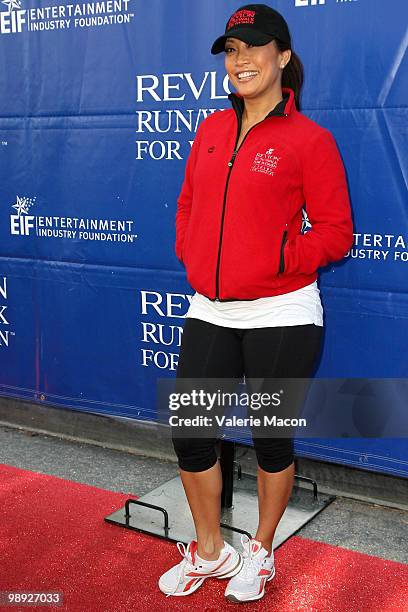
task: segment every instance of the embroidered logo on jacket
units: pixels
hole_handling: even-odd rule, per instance
[[[252,166],[250,170],[254,172],[259,172],[270,175],[274,175],[276,168],[277,170],[278,163],[281,158],[274,154],[274,148],[270,148],[264,153],[256,153]]]

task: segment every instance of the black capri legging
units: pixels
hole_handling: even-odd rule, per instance
[[[248,329],[241,329],[220,326],[187,316],[184,326],[177,370],[176,378],[242,378],[243,374],[247,378],[308,378],[312,375],[321,346],[323,327],[312,324],[278,327],[268,327]],[[186,471],[197,472],[209,469],[217,462],[216,446],[216,438],[184,438],[173,435],[172,440],[180,468]],[[293,438],[265,438],[253,436],[253,442],[259,466],[267,472],[279,472],[293,463],[294,455]]]

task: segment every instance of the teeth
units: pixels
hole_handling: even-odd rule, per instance
[[[252,76],[254,76],[259,73],[256,72],[245,72],[237,74],[238,78],[246,78]]]

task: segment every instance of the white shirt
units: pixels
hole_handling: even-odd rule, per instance
[[[193,296],[191,303],[185,317],[192,317],[221,326],[237,328],[253,328],[310,324],[323,326],[323,310],[317,280],[310,284],[297,290],[284,294],[250,300],[243,300],[227,302],[215,302],[196,292]]]

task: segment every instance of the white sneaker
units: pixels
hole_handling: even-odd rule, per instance
[[[221,579],[233,576],[240,571],[243,561],[241,555],[230,545],[226,541],[220,552],[218,559],[209,561],[199,557],[197,553],[197,542],[193,540],[186,547],[182,542],[177,542],[177,547],[183,558],[181,562],[171,568],[161,576],[158,583],[160,590],[168,596],[183,596],[191,594],[199,588],[206,578],[213,577]]]
[[[273,579],[275,575],[274,558],[273,549],[270,556],[260,542],[254,539],[250,539],[243,533],[241,540],[244,551],[243,555],[244,559],[241,571],[234,576],[228,583],[225,593],[227,599],[234,602],[241,602],[257,600],[263,597],[265,593],[265,583]]]

